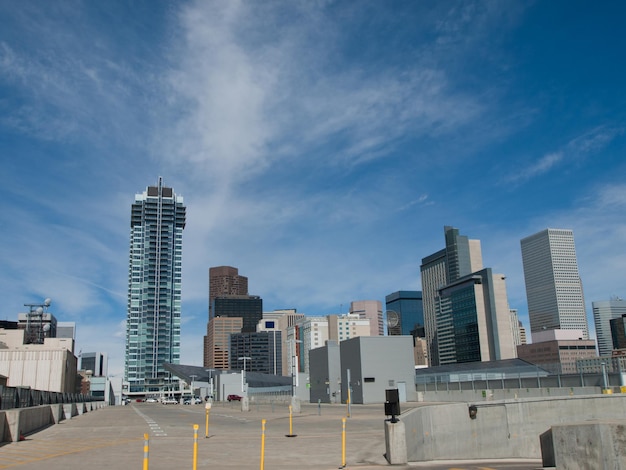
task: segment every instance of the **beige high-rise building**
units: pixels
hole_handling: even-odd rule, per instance
[[[362,318],[357,314],[348,314],[346,315],[328,315],[328,329],[329,339],[339,342],[348,339],[359,336],[371,336],[371,328],[370,319],[366,318]]]
[[[353,301],[350,305],[350,314],[357,314],[362,319],[369,319],[370,329],[370,336],[384,335],[384,327],[382,302],[378,300],[363,300],[361,301]]]
[[[214,317],[209,321],[207,334],[205,341],[207,355],[204,367],[213,369],[228,370],[231,368],[230,359],[230,335],[234,333],[241,333],[243,325],[243,319],[239,317]]]

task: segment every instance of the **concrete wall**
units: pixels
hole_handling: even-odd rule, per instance
[[[77,414],[98,409],[105,406],[104,402],[91,402],[89,403],[79,403],[77,408],[76,404],[58,404],[46,405],[24,408],[19,408],[0,411],[0,442],[16,442],[20,440],[20,437],[44,428],[50,425],[57,424],[64,419],[69,419],[72,415],[66,415],[67,411],[66,406],[70,406],[72,411],[78,410]]]
[[[518,458],[541,458],[540,436],[554,425],[596,419],[611,419],[617,416],[626,416],[626,395],[598,395],[476,402],[477,414],[475,419],[470,419],[468,403],[433,404],[413,409],[401,415],[400,419],[405,423],[408,461],[424,461],[433,460]]]
[[[45,349],[47,345],[24,345],[23,348],[0,350],[0,374],[8,377],[7,385],[13,387],[29,387],[33,389],[67,393],[75,393],[75,381],[77,366],[77,359],[72,352],[64,348],[54,349]]]

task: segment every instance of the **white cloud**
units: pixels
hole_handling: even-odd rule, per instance
[[[556,152],[547,154],[540,158],[540,159],[529,166],[509,176],[508,181],[513,182],[525,181],[548,172],[556,165],[563,160],[563,152]]]

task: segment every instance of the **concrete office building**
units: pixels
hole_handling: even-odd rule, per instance
[[[18,313],[18,329],[25,330],[25,340],[27,344],[43,344],[45,338],[57,338],[57,319],[52,313],[45,311],[42,312]]]
[[[298,321],[295,325],[288,328],[286,337],[285,348],[287,352],[287,375],[293,375],[295,371],[302,372],[308,372],[309,368],[309,352],[313,349],[323,346],[329,338],[329,322],[328,317],[318,316],[308,316]]]
[[[294,326],[300,321],[304,319],[305,315],[301,313],[297,313],[297,309],[280,309],[270,312],[264,312],[263,317],[257,326],[257,331],[280,331],[282,339],[288,337],[288,329]],[[281,352],[282,376],[290,376],[289,349],[284,341],[281,344]],[[321,334],[318,331],[318,336]]]
[[[521,321],[519,321],[518,313],[517,309],[510,309],[510,325],[512,333],[515,346],[522,344],[526,344],[525,332],[522,325]]]
[[[57,324],[56,338],[70,338],[75,340],[76,334],[76,322],[63,322],[59,321]]]
[[[626,314],[626,301],[616,297],[614,299],[606,301],[596,301],[592,302],[592,307],[598,348],[600,356],[610,356],[611,352],[614,348],[611,333],[611,320],[618,319]]]
[[[81,353],[80,358],[80,364],[79,368],[86,371],[89,370],[92,372],[91,376],[98,377],[106,377],[108,374],[108,359],[106,353],[96,352],[88,352],[86,353]]]
[[[437,316],[437,340],[440,365],[468,362],[485,362],[516,358],[515,343],[511,326],[511,318],[506,291],[505,277],[501,274],[494,274],[489,267],[466,276],[461,277],[439,290]]]
[[[260,331],[262,332],[244,333],[234,333],[230,335],[230,361],[232,369],[243,370],[250,372],[256,372],[273,375],[281,375],[282,370],[281,355],[282,332],[278,332]]]
[[[77,359],[73,352],[74,340],[70,338],[44,338],[43,343],[27,343],[26,330],[21,329],[13,330],[0,329],[0,376],[7,376],[7,387],[29,387],[37,390],[68,393],[75,393],[76,389],[77,365]]]
[[[533,343],[517,346],[517,353],[519,358],[536,365],[555,374],[573,374],[579,372],[576,365],[578,360],[596,357],[596,345],[594,340],[584,339],[584,332],[580,330],[562,330],[554,329],[537,332],[533,335]]]
[[[358,315],[362,319],[369,319],[370,331],[369,336],[384,335],[384,328],[382,302],[376,300],[365,300],[361,301],[351,301],[349,313]]]
[[[141,194],[137,194],[131,208],[128,298],[124,379],[126,392],[130,396],[178,388],[178,382],[163,366],[164,362],[178,364],[180,360],[181,287],[182,271],[182,236],[186,218],[186,211],[182,197],[175,194],[172,188],[164,186],[160,177],[156,186],[150,186]]]
[[[424,323],[424,316],[421,291],[398,291],[385,296],[385,303],[387,327],[387,335],[410,335],[421,338],[425,338]]]
[[[460,235],[458,229],[448,226],[444,226],[445,248],[422,259],[422,263],[420,267],[422,287],[422,297],[424,320],[425,335],[428,346],[429,358],[431,366],[439,365],[439,360],[437,338],[437,314],[439,290],[443,287],[455,281],[461,277],[483,269],[481,248],[479,240],[471,240],[466,236]]]
[[[523,326],[522,322],[520,320],[519,324],[520,342],[521,345],[529,343],[527,341],[527,337],[526,330]]]
[[[589,333],[582,284],[579,273],[573,234],[572,230],[549,228],[521,240],[521,248],[531,333],[533,340],[536,332],[555,329],[568,330],[582,330],[584,339],[589,339]]]
[[[227,266],[209,267],[209,321],[214,317],[213,308],[213,303],[216,298],[220,296],[236,295],[240,295],[244,296],[248,295],[248,278],[244,276],[239,275],[238,268]],[[208,335],[209,327],[207,322],[207,336],[204,337],[204,366],[209,368],[209,358]]]
[[[208,355],[204,364],[204,368],[223,370],[227,370],[231,369],[230,356],[230,334],[242,333],[243,319],[240,317],[214,317],[209,322],[207,336],[208,341],[206,350]],[[232,364],[232,368],[236,367],[236,364]]]
[[[362,318],[358,315],[354,314],[347,314],[343,315],[327,315],[328,327],[328,339],[339,342],[359,336],[371,336],[371,330],[370,319],[366,318]]]

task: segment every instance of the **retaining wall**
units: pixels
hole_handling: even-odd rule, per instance
[[[556,424],[577,422],[598,419],[613,419],[626,418],[626,394],[614,395],[592,395],[494,401],[478,401],[472,404],[477,407],[475,419],[470,418],[469,403],[454,403],[426,405],[409,411],[401,416],[406,428],[407,461],[510,458],[541,458],[540,435]]]
[[[24,408],[18,408],[0,411],[0,442],[16,442],[20,440],[20,437],[41,429],[53,424],[57,424],[64,419],[68,419],[78,414],[89,411],[98,409],[105,406],[104,402],[91,402],[86,404],[82,403],[77,404],[56,404],[46,405]]]

